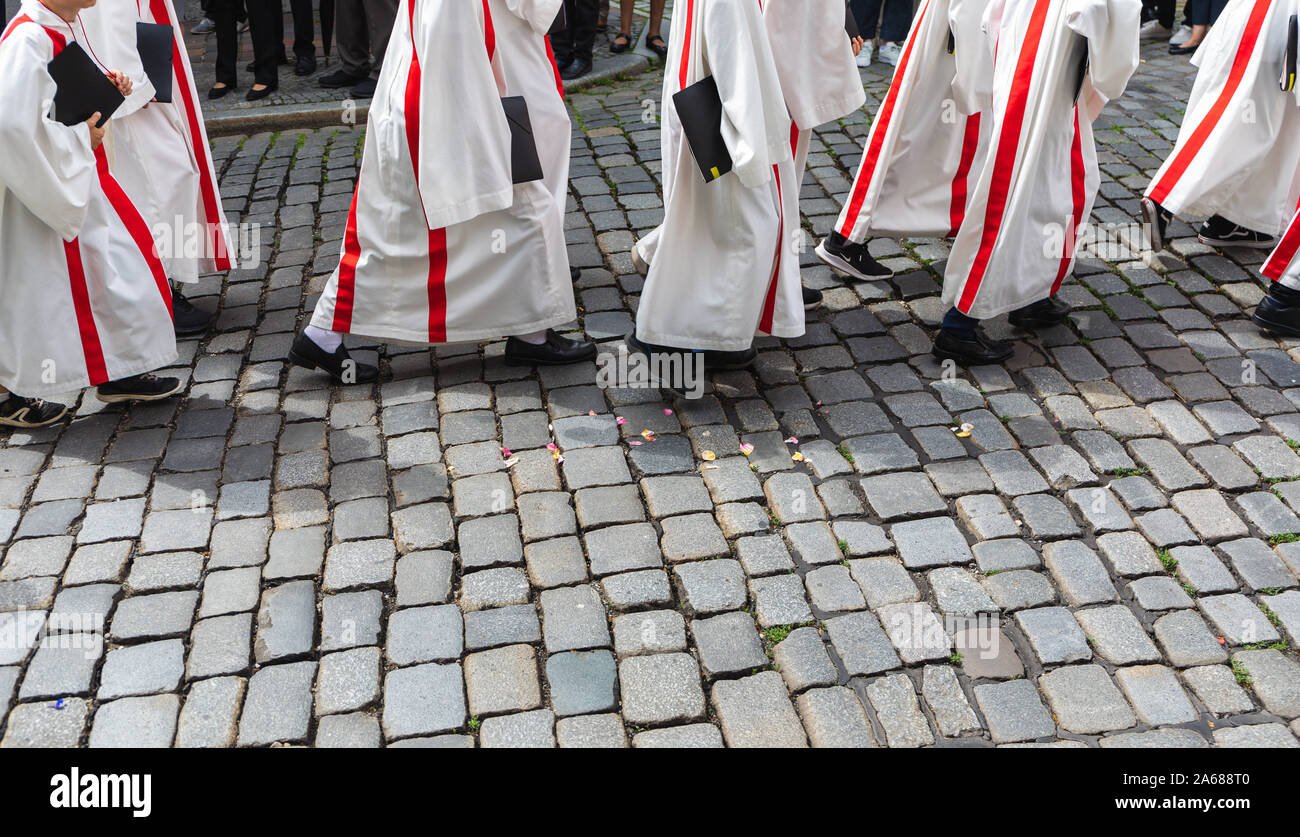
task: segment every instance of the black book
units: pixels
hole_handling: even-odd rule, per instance
[[[1280,81],[1282,90],[1288,92],[1295,90],[1297,78],[1298,52],[1300,48],[1300,16],[1294,15],[1289,19],[1288,39],[1282,74]]]
[[[861,33],[851,6],[846,5],[846,12],[845,29],[850,39],[861,38]]]
[[[172,102],[174,31],[170,25],[137,22],[136,26],[137,48],[146,74],[155,89],[155,97],[158,102]]]
[[[527,106],[525,99],[521,96],[501,98],[501,100],[511,131],[511,157],[512,183],[517,184],[541,180],[543,174]]]
[[[54,119],[64,125],[74,125],[87,121],[96,111],[102,115],[96,127],[101,127],[125,100],[115,85],[75,41],[67,44],[63,49],[48,65],[48,71],[57,86],[54,102]]]
[[[721,132],[723,108],[716,81],[710,76],[689,86],[673,95],[673,102],[690,148],[700,168],[706,182],[711,182],[732,170],[733,162]]]

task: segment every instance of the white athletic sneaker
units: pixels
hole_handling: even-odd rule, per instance
[[[1190,39],[1192,32],[1191,26],[1181,25],[1169,39],[1169,43],[1175,45],[1179,45]]]
[[[894,42],[886,42],[881,44],[878,50],[877,58],[883,62],[892,65],[897,65],[901,52],[901,45]]]
[[[873,46],[872,42],[868,41],[864,43],[860,52],[856,57],[856,65],[861,68],[865,68],[871,66],[872,62],[872,54]]]
[[[1163,37],[1172,34],[1172,30],[1161,24],[1158,20],[1152,19],[1143,24],[1140,29],[1140,38],[1146,38]]]

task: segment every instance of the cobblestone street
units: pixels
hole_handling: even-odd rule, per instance
[[[224,201],[233,221],[260,226],[261,264],[202,281],[189,298],[222,311],[213,334],[183,341],[176,373],[190,382],[180,402],[124,409],[73,393],[74,421],[0,437],[0,746],[822,746],[1297,747],[1300,733],[1300,343],[1262,334],[1247,318],[1264,287],[1256,269],[1268,251],[1213,251],[1182,221],[1170,229],[1183,263],[1150,267],[1124,236],[1101,258],[1084,258],[1060,295],[1075,307],[1071,324],[1028,336],[995,319],[990,334],[1022,338],[1012,362],[947,375],[930,354],[946,241],[875,241],[871,251],[897,273],[891,282],[844,284],[806,250],[803,281],[826,295],[800,340],[761,339],[753,370],[714,374],[705,398],[670,401],[656,389],[599,388],[594,364],[533,370],[503,365],[503,342],[426,348],[348,344],[382,368],[378,385],[340,388],[283,360],[338,257],[364,133],[345,127],[215,138]],[[641,286],[628,247],[660,221],[658,70],[570,95],[574,124],[568,243],[579,280],[580,331],[615,353],[632,325]],[[1173,143],[1194,70],[1160,41],[1144,43],[1145,64],[1096,125],[1103,180],[1093,220],[1119,229],[1139,219],[1138,196]],[[866,68],[867,109],[815,133],[802,206],[811,245],[833,225],[892,67]]]

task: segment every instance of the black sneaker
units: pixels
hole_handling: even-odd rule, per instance
[[[366,76],[355,76],[340,69],[334,72],[321,76],[318,80],[319,86],[328,89],[334,89],[354,86],[363,80]]]
[[[822,303],[824,298],[823,293],[819,290],[804,287],[802,288],[804,307],[807,311],[819,307]]]
[[[296,336],[287,358],[292,364],[309,369],[320,369],[328,373],[335,384],[365,384],[375,382],[378,377],[378,370],[375,366],[353,360],[345,346],[341,344],[333,353],[328,353],[303,333]]]
[[[1220,248],[1229,247],[1239,247],[1261,249],[1271,249],[1276,246],[1276,237],[1240,226],[1221,216],[1215,215],[1205,221],[1198,231],[1198,240],[1207,245]]]
[[[1300,337],[1300,303],[1294,303],[1282,300],[1272,293],[1268,293],[1258,304],[1251,317],[1254,322],[1266,330]]]
[[[1002,362],[1014,354],[1014,347],[1010,342],[991,340],[979,329],[974,329],[972,338],[962,337],[953,332],[941,329],[935,339],[932,354],[940,359],[951,359],[961,366],[984,365]]]
[[[172,295],[172,302],[174,331],[177,336],[190,336],[204,333],[211,327],[215,319],[215,315],[194,306],[177,290],[173,288]]]
[[[867,244],[857,244],[850,241],[838,232],[832,232],[814,249],[817,255],[837,272],[864,281],[882,280],[889,279],[894,275],[893,271],[878,262],[869,254]]]
[[[99,400],[106,403],[115,403],[140,401],[144,402],[161,400],[177,394],[183,389],[183,385],[179,379],[172,377],[159,377],[152,373],[146,373],[98,385],[96,395]]]
[[[9,394],[0,405],[0,425],[23,428],[31,428],[42,427],[53,423],[63,417],[67,412],[66,405],[45,401],[38,398],[30,398]]]
[[[1008,318],[1011,324],[1021,329],[1030,330],[1050,327],[1064,323],[1072,309],[1068,304],[1055,297],[1049,297],[1011,312]]]
[[[551,329],[547,329],[545,343],[533,344],[513,336],[508,338],[504,355],[505,364],[513,366],[561,365],[596,359],[597,349],[593,342],[574,340],[563,336]]]
[[[1142,197],[1141,204],[1144,221],[1144,228],[1150,249],[1156,252],[1164,250],[1167,244],[1166,236],[1167,226],[1174,216],[1169,211],[1148,197]]]

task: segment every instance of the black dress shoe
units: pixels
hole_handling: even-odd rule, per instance
[[[961,366],[994,364],[1005,360],[1013,354],[1014,348],[1011,343],[992,340],[983,334],[979,329],[975,329],[971,338],[960,336],[953,332],[941,329],[935,339],[932,354],[940,359],[951,359]]]
[[[315,72],[317,68],[317,63],[314,56],[299,56],[296,60],[294,72],[299,76],[306,76]]]
[[[158,401],[179,393],[183,388],[181,381],[174,377],[159,377],[151,373],[144,373],[97,386],[96,396],[101,402],[110,403]]]
[[[574,62],[574,58],[571,56],[562,57],[557,55],[555,58],[557,68],[561,73],[570,67]]]
[[[1142,197],[1141,205],[1148,242],[1151,249],[1157,252],[1164,250],[1167,244],[1166,233],[1168,225],[1173,217],[1172,213],[1148,197]]]
[[[350,91],[351,97],[360,99],[373,97],[377,88],[377,83],[375,79],[368,77],[358,82]]]
[[[632,46],[632,35],[629,33],[619,33],[611,43],[611,52],[615,54],[621,54],[627,52]]]
[[[335,384],[362,384],[374,382],[378,377],[378,371],[375,366],[353,360],[347,350],[342,344],[332,353],[328,353],[303,333],[298,333],[288,355],[288,360],[295,365],[309,369],[320,369],[328,373]]]
[[[1029,330],[1051,327],[1063,323],[1072,309],[1068,304],[1055,297],[1049,297],[1011,312],[1008,319],[1010,323],[1018,328]]]
[[[1200,44],[1198,43],[1194,45],[1188,46],[1184,44],[1170,45],[1168,52],[1172,55],[1185,55],[1195,53],[1199,48]]]
[[[533,344],[513,336],[508,338],[504,355],[505,363],[512,366],[561,365],[596,359],[597,349],[593,342],[574,340],[563,336],[551,329],[546,329],[546,340],[540,344]]]
[[[209,89],[208,94],[208,98],[212,100],[219,99],[237,89],[232,84],[219,87],[215,86]]]
[[[863,281],[868,281],[889,279],[894,275],[893,271],[877,262],[870,254],[866,243],[858,244],[851,241],[839,233],[833,231],[815,248],[816,254],[836,272]]]
[[[200,334],[206,332],[211,326],[215,318],[214,314],[195,307],[180,292],[173,289],[172,303],[174,330],[177,336],[187,336]]]
[[[593,67],[591,61],[575,59],[567,68],[561,71],[561,78],[564,80],[571,80],[579,78],[589,73]]]
[[[1250,319],[1266,330],[1300,337],[1300,302],[1294,304],[1280,299],[1270,291],[1258,304]]]
[[[647,34],[644,45],[662,59],[666,58],[668,54],[668,46],[660,34]]]
[[[804,308],[807,310],[815,309],[821,305],[824,297],[822,292],[815,289],[804,287],[802,289]]]
[[[328,74],[321,76],[318,80],[319,86],[329,89],[334,89],[354,86],[366,77],[352,75],[340,69]]]
[[[757,351],[752,346],[746,349],[736,351],[704,350],[697,353],[703,354],[705,368],[715,370],[736,370],[748,367],[756,359]],[[654,354],[690,355],[695,354],[697,350],[645,343],[635,336],[635,332],[630,332],[624,339],[630,351],[644,355],[648,357]],[[675,368],[687,368],[688,365],[684,357],[681,362],[675,365]],[[677,393],[676,387],[667,387]]]
[[[278,90],[278,83],[274,83],[264,87],[260,90],[255,87],[250,89],[245,97],[247,101],[257,101],[265,98]]]

